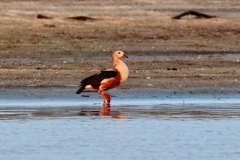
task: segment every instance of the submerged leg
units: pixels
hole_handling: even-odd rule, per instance
[[[111,98],[110,94],[109,94],[106,92],[99,90],[98,89],[98,93],[102,95],[104,105],[105,104],[110,104]]]

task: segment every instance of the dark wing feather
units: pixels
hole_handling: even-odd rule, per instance
[[[101,80],[115,77],[118,75],[118,72],[116,71],[100,71],[97,75],[103,79]]]
[[[110,78],[116,77],[118,73],[117,71],[100,71],[100,72],[84,79],[81,81],[81,84],[88,83],[87,85],[89,85],[90,81],[98,81],[100,83],[102,80]]]
[[[117,71],[100,71],[100,72],[84,79],[81,82],[81,86],[79,90],[78,89],[77,94],[80,94],[85,88],[85,86],[90,85],[94,88],[98,88],[100,85],[102,80],[103,81],[105,79],[107,79],[115,77],[119,74],[118,73]]]

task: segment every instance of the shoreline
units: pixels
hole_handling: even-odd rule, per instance
[[[143,117],[175,118],[201,118],[213,119],[232,118],[240,118],[240,94],[238,91],[228,90],[186,90],[182,91],[176,90],[167,91],[151,90],[138,90],[126,89],[128,90],[115,89],[109,92],[112,97],[111,105],[106,105],[102,104],[102,99],[100,95],[95,92],[84,92],[80,95],[75,94],[75,88],[33,88],[29,89],[23,88],[13,88],[11,89],[1,89],[0,96],[0,120],[5,119],[28,119],[51,118],[72,118],[82,116],[102,116],[120,119],[127,119]]]
[[[133,106],[138,106],[142,107],[147,106],[155,106],[164,104],[169,105],[174,105],[178,106],[185,105],[213,106],[217,104],[229,105],[240,104],[240,92],[232,89],[218,90],[201,89],[199,90],[161,90],[143,89],[139,90],[133,89],[114,89],[108,92],[112,95],[112,106],[122,106],[126,105]],[[40,88],[31,87],[25,88],[18,87],[9,89],[10,88],[1,89],[0,97],[1,107],[12,107],[16,106],[29,107],[64,107],[71,106],[69,107],[77,106],[75,107],[92,106],[97,106],[102,105],[102,98],[97,92],[93,91],[86,91],[79,95],[75,94],[76,88],[71,87],[63,88],[64,87]]]
[[[234,89],[238,90],[240,86],[240,64],[240,54],[231,55],[228,54],[224,56],[212,55],[198,55],[192,56],[188,55],[180,56],[182,55],[170,56],[134,56],[131,58],[124,60],[128,66],[130,73],[128,80],[118,87],[121,89],[145,89],[174,90],[197,89]],[[2,79],[0,83],[0,87],[25,87],[23,86],[32,87],[71,87],[69,86],[77,87],[81,79],[96,73],[100,70],[104,70],[112,67],[109,57],[105,59],[104,57],[96,57],[102,59],[75,60],[66,60],[31,61],[23,62],[19,61],[2,63],[0,71],[0,75]]]

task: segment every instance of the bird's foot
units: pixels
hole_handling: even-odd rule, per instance
[[[110,94],[106,93],[103,93],[102,95],[104,103],[105,104],[110,104],[111,98]]]

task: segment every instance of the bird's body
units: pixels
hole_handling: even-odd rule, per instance
[[[79,90],[75,93],[80,94],[86,87],[89,88],[104,90],[109,90],[109,89],[117,87],[120,83],[120,79],[121,79],[119,72],[115,71],[100,71],[98,73],[86,78],[81,81]]]
[[[88,86],[89,86],[92,88],[97,89],[99,94],[103,94],[102,95],[105,103],[110,103],[110,96],[106,91],[110,89],[115,88],[125,81],[128,77],[129,73],[127,65],[122,61],[121,62],[120,58],[129,58],[121,51],[115,51],[112,55],[112,62],[114,66],[114,68],[109,70],[101,71],[98,73],[84,79],[80,82],[80,87],[76,93],[79,94]]]

